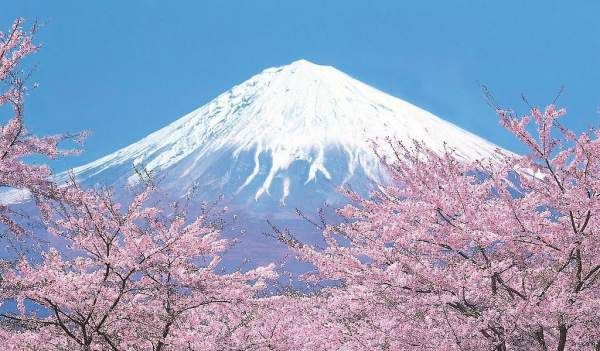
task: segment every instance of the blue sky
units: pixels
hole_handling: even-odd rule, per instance
[[[499,127],[494,112],[486,105],[478,83],[489,85],[500,104],[525,112],[520,96],[524,92],[532,104],[543,105],[551,101],[562,84],[566,88],[559,102],[570,111],[565,123],[578,131],[597,125],[600,102],[600,20],[600,3],[593,1],[373,1],[141,1],[79,1],[17,0],[2,5],[0,25],[5,30],[16,16],[45,23],[37,39],[45,46],[29,63],[39,64],[34,78],[41,86],[28,98],[27,121],[33,131],[40,134],[90,130],[94,134],[87,140],[85,154],[54,163],[55,169],[60,170],[89,161],[127,145],[209,101],[218,94],[267,67],[282,65],[301,58],[322,64],[332,65],[361,80],[391,94],[407,100],[502,146],[521,152],[511,136]]]

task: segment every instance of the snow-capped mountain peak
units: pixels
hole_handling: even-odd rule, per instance
[[[367,85],[330,66],[318,65],[305,60],[298,60],[288,65],[267,69],[225,92],[208,103],[133,144],[92,162],[71,170],[77,179],[85,184],[122,185],[139,180],[134,168],[142,168],[163,176],[163,188],[176,197],[184,195],[192,188],[201,190],[207,199],[223,194],[248,205],[265,197],[283,205],[289,197],[306,205],[308,197],[314,202],[330,200],[338,186],[350,182],[353,186],[385,182],[385,173],[372,149],[372,141],[383,141],[387,137],[406,142],[417,139],[433,149],[441,151],[445,143],[463,157],[470,160],[494,157],[497,146],[401,99],[396,98]],[[2,203],[23,197],[21,191],[2,195]],[[64,173],[57,175],[59,179],[67,177]]]
[[[133,144],[86,165],[73,169],[74,174],[84,182],[114,182],[125,177],[131,182],[136,179],[131,169],[133,165],[157,172],[168,172],[170,181],[178,187],[188,186],[197,181],[210,183],[214,187],[229,188],[233,194],[250,189],[255,200],[271,192],[277,179],[279,199],[283,201],[296,187],[315,181],[320,177],[327,181],[342,183],[351,179],[358,170],[372,181],[381,182],[383,175],[377,159],[371,149],[370,141],[390,137],[405,141],[419,139],[432,148],[440,151],[445,142],[467,160],[493,156],[496,146],[407,102],[384,93],[357,80],[330,66],[318,65],[305,60],[299,60],[285,66],[267,69],[219,96],[210,102]],[[303,163],[305,170],[289,172],[295,162]],[[303,179],[291,180],[301,174]]]

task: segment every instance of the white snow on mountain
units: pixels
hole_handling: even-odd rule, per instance
[[[416,106],[371,87],[330,66],[317,65],[302,59],[285,66],[267,69],[219,96],[210,102],[133,144],[90,163],[73,169],[75,175],[81,182],[112,184],[137,181],[133,166],[165,175],[167,189],[181,195],[191,186],[199,184],[214,190],[249,197],[256,201],[265,196],[275,196],[274,200],[282,202],[296,192],[304,192],[307,185],[323,182],[331,183],[332,189],[359,176],[375,183],[381,183],[386,177],[372,149],[372,141],[382,141],[388,137],[404,142],[419,140],[434,150],[441,151],[445,143],[462,157],[469,160],[495,157],[497,146]]]
[[[282,184],[284,197],[292,191],[289,178],[283,175],[294,161],[303,160],[308,168],[304,183],[314,181],[318,174],[330,180],[332,171],[326,164],[332,150],[340,150],[345,157],[346,165],[342,182],[348,180],[359,168],[369,179],[379,182],[384,178],[370,141],[389,137],[405,142],[417,139],[435,150],[442,151],[444,142],[461,156],[471,160],[494,156],[497,146],[418,107],[382,92],[361,82],[330,66],[321,66],[302,59],[286,66],[267,69],[219,96],[214,100],[133,144],[86,165],[73,169],[74,174],[83,180],[96,177],[116,166],[122,165],[143,167],[156,172],[162,172],[184,163],[173,176],[180,178],[195,178],[206,169],[213,155],[226,151],[234,158],[251,151],[253,166],[237,189],[238,192],[254,183],[254,199],[269,193],[277,176],[282,175],[284,180]],[[266,176],[257,183],[253,182],[263,168],[261,154],[270,155]],[[129,181],[136,179],[130,172]]]

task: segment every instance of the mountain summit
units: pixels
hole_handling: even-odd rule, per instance
[[[118,187],[134,184],[139,181],[138,171],[143,169],[153,174],[161,190],[176,199],[192,194],[199,204],[220,199],[219,205],[230,207],[228,218],[241,218],[240,223],[231,223],[226,235],[237,237],[243,232],[246,237],[229,252],[232,265],[242,257],[261,263],[277,260],[288,254],[285,246],[260,234],[271,229],[264,220],[269,218],[278,226],[289,228],[303,241],[316,241],[315,228],[297,216],[295,207],[313,215],[325,203],[337,206],[347,201],[338,192],[338,187],[345,184],[364,194],[386,182],[386,173],[372,149],[372,141],[384,143],[386,137],[405,142],[419,140],[432,149],[442,151],[445,143],[461,157],[471,160],[495,157],[498,147],[418,107],[373,88],[332,67],[313,64],[302,59],[285,66],[267,69],[220,95],[210,102],[135,143],[90,163],[73,169],[72,173],[83,185],[106,185]],[[0,194],[0,204],[22,202],[28,198],[25,192],[15,190]],[[66,179],[67,173],[57,174],[57,180]]]
[[[318,65],[305,60],[299,60],[285,66],[267,69],[222,94],[210,102],[133,144],[88,164],[73,169],[73,173],[84,183],[116,184],[137,181],[133,166],[164,175],[163,187],[180,197],[193,187],[200,188],[208,196],[219,194],[234,197],[246,205],[267,198],[283,205],[290,196],[299,200],[320,194],[321,200],[327,200],[336,187],[345,183],[381,183],[385,176],[371,147],[371,141],[389,137],[404,141],[419,140],[435,150],[442,150],[444,142],[462,157],[471,160],[493,156],[497,146],[407,102],[389,95],[365,84],[330,66]]]

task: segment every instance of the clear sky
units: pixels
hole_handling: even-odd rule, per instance
[[[566,124],[578,130],[597,125],[600,102],[600,20],[600,1],[306,1],[224,1],[172,1],[136,0],[88,1],[11,0],[3,2],[0,14],[0,27],[6,30],[16,15],[45,23],[37,39],[45,48],[29,62],[38,64],[35,80],[41,85],[28,99],[27,124],[38,134],[92,130],[83,155],[53,164],[57,170],[87,162],[133,142],[209,101],[223,91],[268,67],[283,65],[301,58],[322,64],[332,65],[373,86],[417,105],[509,149],[520,151],[513,139],[499,127],[494,112],[486,105],[478,83],[489,85],[500,104],[525,112],[520,96],[524,92],[532,104],[543,105],[550,102],[563,83],[566,89],[559,102],[569,108]]]

